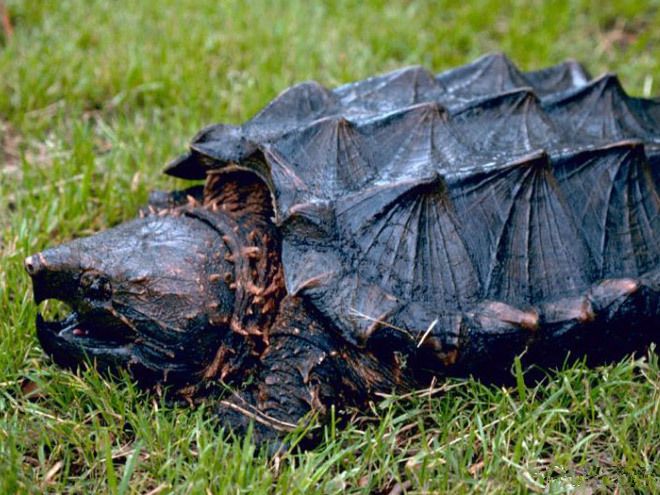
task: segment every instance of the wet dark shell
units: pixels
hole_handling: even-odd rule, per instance
[[[437,317],[448,319],[484,301],[497,301],[530,311],[544,303],[578,296],[602,279],[636,277],[658,269],[660,257],[660,200],[658,194],[660,159],[660,101],[627,96],[615,74],[592,79],[580,65],[571,61],[538,71],[522,73],[503,55],[488,55],[466,66],[435,75],[420,67],[407,68],[330,90],[314,82],[301,83],[285,91],[243,126],[214,125],[202,131],[193,140],[190,152],[169,165],[168,174],[185,178],[204,178],[209,170],[238,165],[255,171],[268,183],[275,201],[277,221],[283,232],[283,258],[288,293],[302,295],[335,324],[350,342],[364,345],[380,322],[399,323],[417,341]]]

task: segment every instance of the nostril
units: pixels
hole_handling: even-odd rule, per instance
[[[47,264],[43,254],[39,253],[28,257],[24,260],[24,266],[26,271],[29,275],[33,277],[44,271],[47,266]]]
[[[24,261],[24,265],[25,269],[30,276],[34,276],[39,270],[40,264],[38,259],[34,256],[28,256]]]

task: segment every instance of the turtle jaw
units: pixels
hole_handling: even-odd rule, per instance
[[[90,367],[104,374],[115,375],[123,370],[128,372],[141,386],[148,388],[158,383],[184,385],[197,381],[198,370],[194,363],[182,361],[175,345],[168,343],[155,341],[148,336],[155,331],[145,327],[157,327],[157,323],[137,322],[131,321],[109,305],[89,309],[83,300],[83,303],[71,304],[74,309],[61,320],[46,320],[40,312],[36,315],[36,331],[39,342],[45,353],[59,366],[73,370]]]
[[[128,338],[107,337],[94,326],[87,326],[81,323],[79,314],[75,310],[61,321],[47,321],[38,313],[36,322],[37,337],[44,351],[60,366],[74,369],[87,362],[92,362],[96,368],[102,371],[109,371],[127,367],[132,358],[132,340]]]
[[[72,370],[91,367],[104,374],[113,375],[125,371],[143,387],[148,388],[158,383],[180,386],[198,382],[199,367],[197,361],[184,359],[186,352],[179,349],[187,343],[183,340],[177,344],[155,340],[151,337],[159,326],[158,322],[148,321],[133,322],[109,305],[89,309],[83,300],[62,320],[47,320],[38,312],[36,318],[36,331],[39,342],[45,353],[59,366]],[[194,340],[195,334],[189,335]]]
[[[128,328],[121,329],[121,323],[104,328],[100,328],[97,322],[93,324],[74,310],[66,317],[59,321],[46,321],[39,312],[36,318],[37,337],[44,351],[60,366],[74,369],[86,362],[92,362],[96,368],[102,371],[110,371],[127,367],[133,359],[132,353],[134,337],[128,333]]]
[[[41,313],[37,313],[36,321],[37,337],[44,350],[57,364],[69,368],[75,368],[92,359],[99,369],[108,369],[118,366],[126,366],[136,334],[129,321],[121,316],[112,306],[112,290],[109,282],[91,270],[83,270],[76,256],[79,251],[68,244],[27,258],[24,263],[26,271],[32,277],[34,298],[37,304],[52,300],[60,301],[71,308],[70,313],[61,320],[47,321]],[[81,285],[81,280],[87,280],[85,291]]]

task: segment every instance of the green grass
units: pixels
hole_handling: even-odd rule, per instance
[[[90,371],[78,376],[58,370],[43,357],[34,335],[35,308],[21,259],[43,247],[107,227],[133,216],[151,188],[171,188],[178,183],[159,174],[164,164],[183,150],[196,129],[213,122],[241,122],[289,84],[312,78],[331,86],[408,64],[423,64],[436,71],[466,62],[488,51],[505,51],[524,68],[532,69],[572,56],[585,62],[594,75],[610,69],[619,73],[630,94],[660,94],[660,5],[658,1],[567,2],[433,1],[344,1],[340,2],[177,0],[106,1],[74,0],[6,0],[16,30],[12,40],[0,39],[0,493],[28,492],[127,493],[285,493],[494,492],[650,493],[660,491],[660,370],[656,354],[593,370],[578,366],[562,371],[536,387],[493,388],[471,381],[448,381],[432,393],[383,400],[345,426],[331,425],[325,442],[314,451],[268,459],[257,453],[248,441],[226,439],[213,419],[212,407],[180,408],[137,391],[127,378],[109,384]]]

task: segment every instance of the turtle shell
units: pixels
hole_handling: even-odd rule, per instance
[[[451,318],[489,300],[524,309],[584,294],[591,285],[608,278],[639,277],[660,267],[660,100],[628,97],[614,74],[592,79],[580,64],[570,61],[537,71],[524,72],[499,53],[436,75],[420,67],[407,68],[329,90],[312,81],[289,88],[241,126],[213,125],[195,136],[189,152],[170,164],[166,173],[183,178],[203,178],[211,171],[240,167],[253,170],[269,185],[274,199],[276,220],[283,236],[282,256],[288,293],[305,296],[352,342],[362,346],[383,323],[417,338],[438,318]]]

